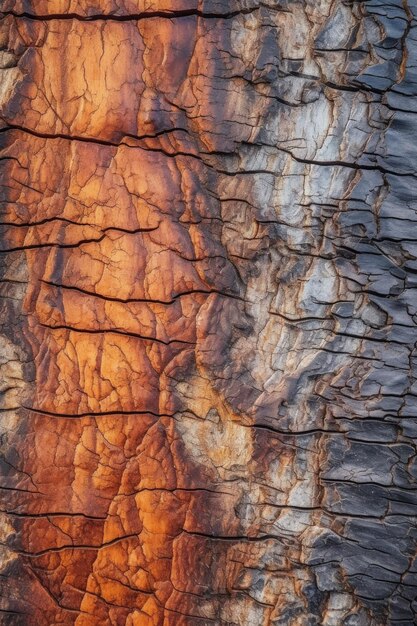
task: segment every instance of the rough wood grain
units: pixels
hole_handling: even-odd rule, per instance
[[[417,273],[417,79],[416,0],[351,2],[340,0],[3,0],[1,30],[1,355],[2,527],[0,622],[12,626],[412,626],[417,618],[416,367]]]

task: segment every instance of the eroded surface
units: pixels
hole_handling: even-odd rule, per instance
[[[416,612],[416,313],[416,55],[415,2],[257,1],[23,0],[3,0],[2,43],[2,329],[1,344],[3,460],[2,574],[5,586],[1,608],[3,623],[13,625],[218,626],[356,626],[413,625]]]

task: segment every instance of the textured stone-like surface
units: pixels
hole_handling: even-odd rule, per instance
[[[344,2],[340,0],[207,0],[3,0],[1,31],[1,263],[2,573],[1,623],[12,626],[375,626],[415,624],[417,612],[416,373],[417,169],[416,1]]]

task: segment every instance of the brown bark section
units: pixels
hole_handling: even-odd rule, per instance
[[[405,3],[347,3],[337,0],[287,2],[159,1],[4,0],[2,28],[2,307],[3,525],[4,623],[12,625],[241,626],[377,626],[413,623],[415,611],[415,428],[413,299],[414,239],[406,234],[413,222],[413,177],[407,132],[391,111],[406,109],[397,99],[413,87],[413,10]]]

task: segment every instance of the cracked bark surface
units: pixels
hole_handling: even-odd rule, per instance
[[[2,468],[0,622],[12,626],[227,626],[413,626],[417,613],[416,443],[417,205],[417,68],[416,1],[268,0],[2,0],[1,43],[1,377]]]

